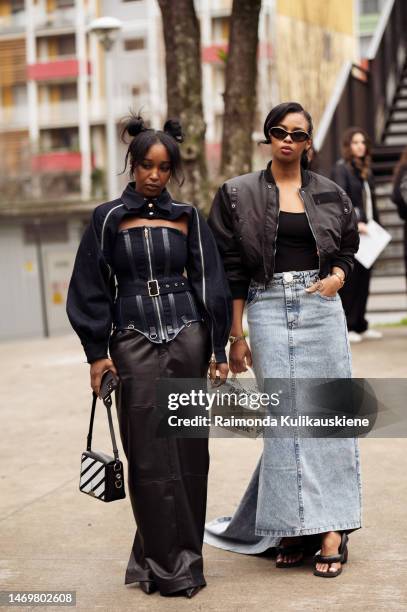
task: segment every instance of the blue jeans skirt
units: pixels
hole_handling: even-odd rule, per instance
[[[205,542],[224,549],[249,554],[255,554],[277,545],[282,537],[319,534],[328,531],[352,531],[361,527],[361,486],[358,441],[354,438],[326,438],[294,436],[284,438],[264,437],[263,453],[242,499],[233,517],[221,517],[206,525]],[[261,389],[265,379],[351,378],[351,357],[345,316],[339,295],[324,297],[318,292],[308,293],[304,290],[319,278],[317,269],[308,271],[276,273],[268,287],[252,281],[249,289],[247,311],[250,344],[257,383]],[[296,409],[301,412],[301,400]]]

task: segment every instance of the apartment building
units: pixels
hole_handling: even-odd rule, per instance
[[[106,129],[107,116],[105,72],[106,54],[95,33],[89,32],[88,27],[95,18],[108,15],[120,19],[122,26],[115,44],[109,52],[113,67],[111,108],[116,126],[130,108],[142,112],[155,128],[161,126],[166,118],[165,56],[160,12],[156,0],[0,0],[0,275],[8,280],[0,307],[0,314],[8,312],[8,318],[0,316],[0,338],[57,333],[69,329],[64,307],[67,286],[78,242],[92,207],[106,199],[107,146]],[[255,167],[262,166],[267,156],[265,148],[254,145],[260,139],[264,117],[272,106],[285,99],[297,99],[307,106],[317,123],[343,60],[357,58],[355,0],[341,0],[339,13],[337,3],[324,0],[263,0],[259,24],[258,87],[253,153]],[[207,145],[210,168],[215,173],[220,156],[225,68],[232,0],[195,0],[201,31],[204,111],[207,128]],[[116,174],[122,170],[125,148],[118,143],[116,154]],[[116,178],[116,196],[120,193],[129,177],[124,173]],[[366,0],[362,10],[373,10]],[[32,305],[28,315],[25,305],[28,301]]]
[[[157,5],[147,0],[120,1],[110,0],[9,0],[0,2],[0,54],[3,69],[0,76],[1,98],[0,114],[1,156],[0,170],[4,198],[21,199],[35,195],[40,198],[62,197],[87,199],[101,195],[106,164],[104,62],[103,51],[95,34],[87,33],[87,27],[92,20],[101,15],[113,15],[124,21],[120,39],[111,52],[115,71],[113,103],[117,122],[131,108],[148,108],[152,121],[163,117],[164,80],[162,56]],[[36,181],[29,181],[34,173]]]
[[[77,245],[92,208],[106,197],[106,115],[105,58],[103,49],[94,33],[88,32],[89,22],[98,17],[109,14],[121,19],[123,27],[111,52],[113,68],[112,108],[116,125],[130,108],[146,111],[153,124],[159,125],[165,117],[165,81],[159,12],[156,3],[148,0],[119,1],[105,0],[1,0],[0,6],[0,275],[4,280],[0,311],[0,338],[59,333],[69,328],[64,306],[69,278]],[[122,171],[124,147],[118,146],[116,172]],[[122,174],[117,181],[117,196],[129,178]]]

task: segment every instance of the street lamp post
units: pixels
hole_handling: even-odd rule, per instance
[[[117,179],[117,138],[114,108],[113,81],[113,69],[111,51],[117,38],[118,33],[122,27],[122,22],[116,18],[110,17],[102,17],[91,21],[87,29],[96,34],[105,51],[105,79],[106,101],[106,127],[107,149],[107,167],[106,171],[108,196],[109,200],[113,199],[118,196]]]

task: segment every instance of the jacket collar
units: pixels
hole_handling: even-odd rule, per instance
[[[172,198],[166,188],[162,191],[158,197],[146,197],[136,191],[136,186],[134,181],[128,183],[122,194],[121,199],[123,202],[125,207],[129,209],[140,209],[145,206],[150,202],[152,202],[160,209],[167,212],[171,212]]]
[[[272,161],[271,159],[268,163],[266,168],[264,172],[267,182],[271,183],[276,184],[272,172]],[[309,171],[305,169],[301,166],[300,171],[301,169],[301,187],[305,187],[309,184],[310,180],[310,175]]]

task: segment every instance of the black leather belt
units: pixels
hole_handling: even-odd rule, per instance
[[[121,283],[118,284],[118,297],[128,297],[134,295],[138,295],[154,297],[160,295],[172,293],[184,292],[193,290],[187,278],[182,276],[182,277],[167,279],[154,279],[147,281],[141,280],[135,280],[131,282]]]

